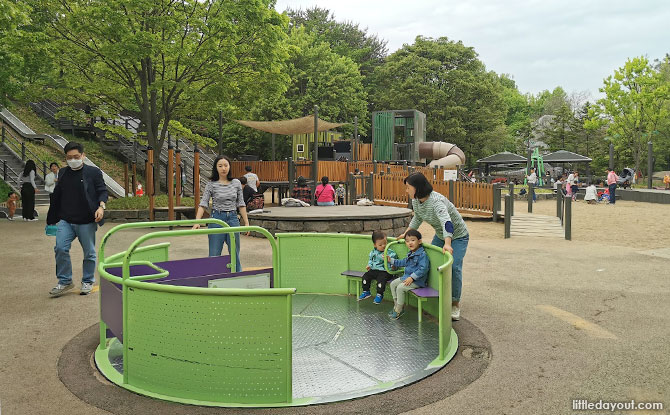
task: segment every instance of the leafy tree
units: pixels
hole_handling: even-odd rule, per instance
[[[382,109],[415,108],[425,113],[427,118],[427,140],[452,142],[460,147],[466,154],[468,164],[472,165],[476,159],[498,151],[502,148],[506,133],[505,128],[506,107],[503,98],[503,90],[497,75],[487,71],[472,47],[466,47],[460,42],[451,41],[444,37],[434,39],[418,36],[413,45],[407,45],[389,56],[384,64],[377,68],[374,75],[380,84],[373,98],[376,107]]]
[[[375,35],[368,35],[367,29],[361,29],[358,24],[351,22],[337,22],[334,15],[327,9],[315,6],[304,10],[287,9],[287,13],[290,18],[290,26],[291,30],[302,27],[309,33],[313,34],[315,43],[325,42],[329,44],[332,51],[339,55],[349,57],[359,65],[361,74],[365,77],[372,73],[375,67],[380,65],[387,54],[387,41],[379,38]]]
[[[155,148],[162,147],[171,121],[183,110],[225,107],[238,92],[248,87],[252,92],[259,79],[279,71],[278,63],[284,56],[283,44],[287,19],[274,10],[272,1],[226,0],[40,0],[41,8],[49,13],[50,34],[64,63],[62,83],[59,90],[66,100],[108,105],[116,112],[124,110],[138,114],[146,141]],[[216,92],[221,93],[216,101],[211,98]]]
[[[548,128],[544,130],[543,134],[544,140],[549,146],[551,151],[555,151],[561,149],[577,152],[576,145],[576,135],[575,128],[576,124],[574,114],[568,105],[564,102],[555,112],[549,124]]]
[[[605,98],[598,100],[598,114],[611,120],[608,132],[618,152],[623,155],[630,154],[635,170],[639,170],[647,148],[647,142],[656,139],[660,134],[658,128],[662,126],[663,122],[668,116],[668,102],[670,98],[670,83],[664,81],[663,73],[653,69],[646,57],[637,57],[632,59],[628,59],[624,66],[616,70],[613,76],[606,78],[600,91],[606,94]]]
[[[21,84],[20,80],[21,74],[20,68],[22,64],[22,57],[14,47],[20,32],[19,27],[29,22],[28,13],[28,9],[24,4],[15,2],[8,0],[0,0],[0,39],[3,39],[0,43],[0,105],[7,104],[8,96],[12,95],[21,90]]]

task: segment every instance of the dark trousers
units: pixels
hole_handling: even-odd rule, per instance
[[[21,188],[22,210],[22,214],[23,218],[30,219],[34,219],[35,195],[35,190],[31,183],[24,183]]]
[[[617,185],[617,184],[614,183],[609,185],[610,203],[614,205],[616,197],[615,193]]]
[[[393,276],[385,271],[375,270],[369,270],[363,275],[362,280],[362,285],[363,291],[370,291],[371,282],[373,279],[377,281],[376,292],[379,294],[383,295],[387,282],[393,279]]]

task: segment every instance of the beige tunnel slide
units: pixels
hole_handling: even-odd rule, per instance
[[[433,160],[429,164],[430,167],[439,167],[447,169],[456,169],[457,167],[465,164],[465,154],[460,148],[453,144],[442,142],[425,142],[419,144],[419,157]]]

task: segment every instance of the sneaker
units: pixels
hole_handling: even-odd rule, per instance
[[[451,317],[453,321],[458,321],[460,318],[460,307],[453,305],[452,306]]]
[[[31,218],[33,219],[28,219],[28,221],[38,221],[38,218]]]
[[[15,219],[12,217],[8,217],[8,220],[12,221]]]
[[[371,295],[370,291],[363,291],[361,295],[358,297],[358,301],[360,301],[368,298],[372,296]]]
[[[51,297],[58,297],[64,293],[65,292],[73,288],[73,284],[71,283],[65,285],[58,283],[55,287],[51,289],[49,293]]]
[[[381,294],[377,294],[374,299],[373,302],[377,305],[381,304],[383,297]]]
[[[403,310],[399,312],[395,312],[397,311],[393,310],[390,315],[390,318],[393,319],[399,319],[403,314],[404,316],[404,310]]]
[[[93,287],[93,284],[89,283],[82,282],[81,288],[80,291],[80,295],[86,295],[90,293]]]

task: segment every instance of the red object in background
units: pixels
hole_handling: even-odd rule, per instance
[[[143,196],[144,194],[144,192],[141,184],[139,183],[138,182],[137,188],[135,194],[137,196]]]
[[[491,184],[500,183],[505,183],[507,182],[507,178],[496,178],[491,181]]]

